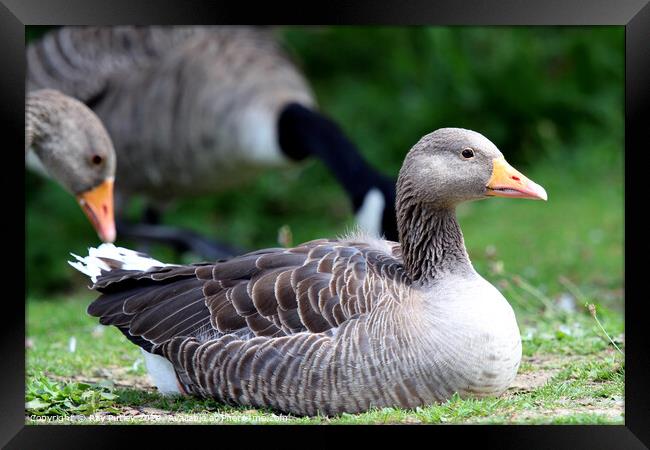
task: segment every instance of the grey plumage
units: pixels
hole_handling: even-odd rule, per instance
[[[313,106],[313,96],[305,80],[267,30],[231,26],[209,27],[66,27],[47,34],[41,41],[28,45],[28,84],[31,88],[48,87],[59,89],[89,104],[102,120],[113,138],[120,163],[117,170],[116,190],[128,195],[141,194],[164,203],[174,197],[215,192],[246,179],[265,167],[289,163],[277,146],[275,123],[280,108],[290,102]]]
[[[492,183],[498,174],[494,162],[503,158],[494,145],[478,133],[457,129],[442,129],[424,137],[407,155],[398,180],[398,221],[402,245],[361,235],[312,241],[290,249],[266,249],[224,261],[186,266],[163,266],[155,261],[145,270],[99,270],[90,256],[76,265],[78,269],[97,277],[93,289],[103,293],[87,310],[103,322],[118,325],[130,339],[141,339],[143,348],[170,361],[184,393],[215,398],[223,402],[273,408],[300,415],[355,413],[374,407],[396,406],[410,408],[448,399],[455,391],[464,396],[499,395],[515,377],[521,356],[521,341],[513,310],[497,290],[477,274],[469,261],[453,208],[460,202],[485,198],[503,186]],[[508,185],[532,198],[545,198],[543,190],[512,169],[518,181]],[[459,152],[470,146],[477,156],[464,160]]]
[[[308,157],[318,159],[325,164],[346,192],[360,225],[373,233],[397,240],[394,205],[395,193],[394,182],[371,167],[337,124],[318,111],[312,91],[301,73],[282,47],[271,29],[232,26],[153,27],[64,27],[53,31],[27,47],[27,82],[30,88],[53,87],[82,100],[98,114],[111,134],[119,159],[116,177],[119,211],[131,195],[143,196],[158,211],[176,198],[217,193],[251,179],[265,169],[289,166]],[[200,253],[216,254],[205,245],[192,238],[182,238],[184,245]],[[158,239],[162,234],[145,228],[145,234]],[[142,230],[135,229],[135,236],[142,236]]]
[[[115,238],[115,226],[113,216],[113,182],[116,164],[115,151],[111,140],[101,121],[86,105],[56,90],[50,89],[38,89],[27,93],[25,115],[25,155],[27,165],[58,181],[64,189],[76,196],[81,206],[103,241],[112,242]]]
[[[26,93],[25,132],[25,146],[26,158],[30,158],[29,153],[33,151],[47,174],[55,179],[69,192],[76,195],[95,187],[108,178],[114,176],[115,168],[115,154],[111,140],[100,120],[87,106],[77,100],[52,89],[41,89]],[[93,162],[95,155],[102,159],[100,165]]]

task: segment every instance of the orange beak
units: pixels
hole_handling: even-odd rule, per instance
[[[100,237],[103,242],[113,242],[116,237],[116,231],[114,219],[113,194],[113,178],[108,178],[99,185],[77,196],[77,200]]]
[[[507,163],[504,158],[493,159],[493,170],[492,175],[486,187],[488,196],[492,196],[516,198],[538,199],[546,201],[548,197],[544,188],[530,180]]]

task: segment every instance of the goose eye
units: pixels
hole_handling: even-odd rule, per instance
[[[474,152],[472,149],[468,148],[466,148],[461,153],[464,158],[467,159],[474,157]]]
[[[92,163],[96,165],[98,165],[102,163],[103,159],[100,155],[94,155],[92,158]]]

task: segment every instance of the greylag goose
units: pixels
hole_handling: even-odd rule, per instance
[[[547,199],[546,191],[510,166],[493,143],[475,131],[445,127],[423,137],[408,153],[398,176],[396,206],[400,243],[359,235],[338,239],[319,239],[288,249],[270,247],[225,261],[187,265],[167,265],[141,254],[107,244],[70,264],[90,276],[101,296],[88,306],[88,314],[100,318],[100,323],[118,327],[126,337],[143,349],[151,375],[159,390],[214,398],[227,403],[271,408],[300,415],[355,413],[374,407],[415,407],[445,400],[457,391],[461,396],[500,395],[514,379],[521,357],[521,339],[513,310],[501,293],[473,269],[454,210],[459,203],[491,197]]]
[[[167,202],[177,197],[219,192],[253,177],[262,169],[283,166],[310,156],[321,160],[332,172],[350,197],[360,226],[375,234],[397,239],[394,205],[394,182],[372,168],[335,123],[317,111],[314,97],[305,79],[281,48],[270,30],[231,26],[209,27],[67,27],[50,32],[42,40],[27,46],[28,84],[33,87],[53,87],[86,102],[104,122],[114,142],[118,156],[116,192],[118,199],[136,194],[145,196],[161,210]]]
[[[77,100],[52,89],[41,89],[27,93],[26,99],[25,158],[28,167],[59,182],[66,190],[74,195],[103,242],[114,242],[116,234],[113,211],[113,187],[115,168],[115,153],[110,137],[99,119],[87,106]]]

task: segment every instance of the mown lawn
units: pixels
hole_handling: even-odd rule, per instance
[[[338,417],[296,418],[267,411],[225,406],[210,400],[176,397],[163,397],[149,384],[139,350],[125,340],[116,329],[98,326],[93,319],[84,315],[84,307],[92,298],[91,294],[62,301],[30,301],[28,308],[29,325],[28,342],[27,398],[28,402],[27,423],[40,424],[54,419],[59,423],[134,423],[163,422],[304,424],[335,423],[347,424],[384,423],[623,423],[624,362],[622,357],[608,342],[592,317],[583,312],[544,317],[533,326],[523,325],[524,357],[518,376],[512,387],[501,397],[476,400],[454,398],[444,404],[410,410],[384,409],[357,415],[344,414]],[[623,325],[620,315],[600,309],[597,316],[620,348]]]
[[[524,355],[517,380],[502,397],[477,400],[454,398],[443,404],[409,410],[385,409],[336,417],[298,418],[261,410],[224,406],[209,400],[161,397],[149,383],[140,352],[115,329],[102,327],[84,313],[94,294],[86,290],[55,298],[30,296],[27,301],[27,397],[26,422],[34,425],[50,420],[78,423],[241,423],[298,424],[425,423],[500,423],[623,424],[625,359],[606,335],[624,352],[623,297],[623,219],[622,156],[612,153],[609,161],[598,160],[604,153],[595,153],[593,158],[549,158],[524,173],[547,188],[549,202],[496,199],[464,205],[458,212],[469,252],[478,271],[498,287],[515,307],[522,335]],[[595,303],[597,317],[604,331],[585,305]],[[229,225],[236,229],[237,218]],[[301,236],[305,230],[293,234]]]

